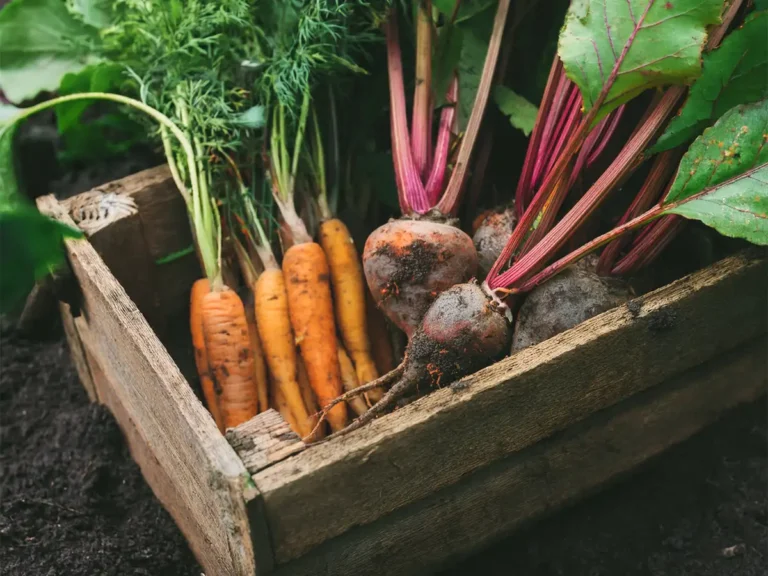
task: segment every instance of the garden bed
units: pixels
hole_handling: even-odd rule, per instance
[[[437,565],[482,546],[528,520],[577,499],[695,433],[729,408],[756,398],[765,392],[766,268],[762,251],[736,255],[594,318],[577,327],[440,390],[343,438],[305,449],[271,411],[258,416],[228,434],[237,451],[221,435],[179,369],[183,354],[160,342],[148,323],[155,303],[130,290],[121,276],[143,277],[159,257],[179,248],[152,244],[141,221],[176,222],[178,227],[152,226],[176,241],[188,234],[182,206],[162,203],[144,206],[137,200],[138,211],[115,221],[88,240],[67,240],[67,253],[82,299],[61,305],[79,375],[94,398],[107,405],[116,416],[147,481],[174,518],[207,571],[216,574],[313,573],[331,566],[338,575],[364,572],[374,567],[399,574]],[[161,168],[106,187],[120,194],[140,195],[147,177],[156,178],[154,199],[173,184]],[[178,284],[154,281],[161,301],[185,304],[181,279]],[[70,223],[70,210],[50,196],[37,201],[43,213]],[[166,343],[175,340],[159,319],[150,321]],[[248,436],[268,452],[246,448]],[[125,262],[129,243],[135,268]],[[138,229],[145,248],[135,246]]]

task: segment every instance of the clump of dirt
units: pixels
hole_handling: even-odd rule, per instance
[[[416,239],[400,251],[395,251],[391,245],[385,243],[374,252],[375,256],[383,256],[396,261],[397,265],[390,277],[390,290],[389,295],[397,295],[398,286],[405,283],[414,284],[420,284],[427,280],[439,262],[447,260],[452,256],[446,250],[438,251],[433,245],[422,240]]]
[[[24,340],[9,326],[0,327],[0,471],[0,565],[5,576],[59,574],[73,576],[111,576],[138,575],[199,576],[200,570],[175,524],[155,499],[130,456],[119,429],[111,414],[102,406],[89,404],[70,361],[67,346],[63,341],[35,342]]]

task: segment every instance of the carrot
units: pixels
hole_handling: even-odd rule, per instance
[[[268,374],[262,345],[258,330],[255,313],[255,307],[251,301],[245,311],[246,312],[253,356],[254,372],[254,381],[257,388],[259,412],[264,412],[269,408],[268,397]]]
[[[387,325],[387,321],[382,313],[377,307],[369,291],[366,291],[366,302],[369,340],[372,346],[372,352],[377,369],[380,374],[385,374],[394,369],[396,364],[391,335]],[[368,396],[371,402],[378,401],[379,398]],[[380,396],[377,390],[376,393]]]
[[[272,400],[275,407],[294,432],[298,433],[299,428],[298,423],[285,398],[282,393],[280,386],[273,381],[271,384]]]
[[[360,260],[352,238],[345,224],[336,217],[323,222],[320,226],[320,243],[325,252],[330,270],[338,326],[345,347],[353,363],[359,383],[363,384],[378,378],[379,374],[371,354],[371,347],[367,331],[366,307],[365,298],[366,289]]]
[[[204,337],[210,370],[218,397],[221,416],[224,429],[234,427],[248,420],[258,413],[258,396],[254,378],[253,357],[249,332],[244,306],[237,293],[223,286],[221,290],[209,292],[202,298],[201,312]]]
[[[315,432],[309,441],[318,441],[325,437],[325,426],[317,426],[318,420],[319,407],[314,393],[311,387],[305,365],[300,355],[297,355],[297,361],[298,371],[297,378],[301,391],[305,406],[310,414],[311,424]]]
[[[336,342],[336,334],[327,260],[319,244],[310,241],[297,243],[285,252],[283,260],[283,270],[287,284],[288,305],[291,322],[307,371],[311,385],[321,406],[325,406],[342,393],[342,387]],[[345,427],[348,420],[346,404],[339,404],[329,412],[328,419],[332,430],[337,431]]]
[[[259,276],[254,286],[256,323],[264,350],[268,367],[276,386],[290,408],[297,426],[294,430],[303,438],[310,434],[312,430],[311,419],[304,404],[297,378],[297,361],[296,346],[289,316],[288,299],[283,273],[280,269],[270,267]]]
[[[351,360],[347,354],[341,343],[338,343],[338,356],[343,386],[345,391],[350,391],[360,386],[360,384]],[[354,412],[359,416],[367,412],[368,406],[361,396],[356,396],[347,402]]]
[[[201,278],[193,284],[190,296],[190,330],[194,349],[196,366],[207,407],[220,431],[224,430],[213,380],[209,371],[208,360],[203,332],[202,309],[203,297],[210,292],[210,284],[207,278]]]

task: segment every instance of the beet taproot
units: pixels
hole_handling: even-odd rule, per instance
[[[595,272],[598,256],[592,254],[570,266],[548,281],[532,290],[527,296],[517,313],[512,346],[513,353],[546,340],[579,324],[584,321],[621,304],[627,301],[632,295],[628,286],[622,279],[601,277]]]
[[[341,396],[322,409],[325,415],[336,403],[344,401],[368,388],[381,386],[397,380],[379,402],[341,431],[334,434],[329,438],[348,433],[366,424],[396,405],[399,400],[419,385],[426,384],[432,387],[443,387],[501,358],[509,348],[512,332],[510,324],[505,314],[506,309],[485,294],[482,288],[474,283],[464,283],[453,287],[440,294],[426,312],[419,327],[414,333],[407,346],[403,363],[397,368],[380,379]]]
[[[404,331],[410,339],[430,305],[442,292],[455,285],[469,281],[477,272],[477,254],[471,238],[458,228],[450,224],[425,218],[415,219],[402,219],[390,221],[377,229],[367,238],[363,253],[363,265],[367,283],[376,304],[394,324]]]
[[[502,252],[513,231],[517,221],[513,203],[502,211],[494,211],[487,215],[479,225],[473,236],[473,242],[477,252],[479,270],[483,277],[487,275]]]

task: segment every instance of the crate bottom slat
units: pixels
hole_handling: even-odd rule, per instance
[[[346,576],[374,573],[380,576],[404,576],[429,573],[436,567],[469,554],[496,541],[525,523],[559,509],[602,488],[717,420],[724,411],[757,399],[766,393],[768,378],[767,339],[762,337],[746,346],[708,362],[664,385],[648,391],[594,415],[586,421],[475,473],[455,485],[442,490],[415,504],[326,542],[305,556],[277,568],[277,576],[307,576],[319,574]]]

